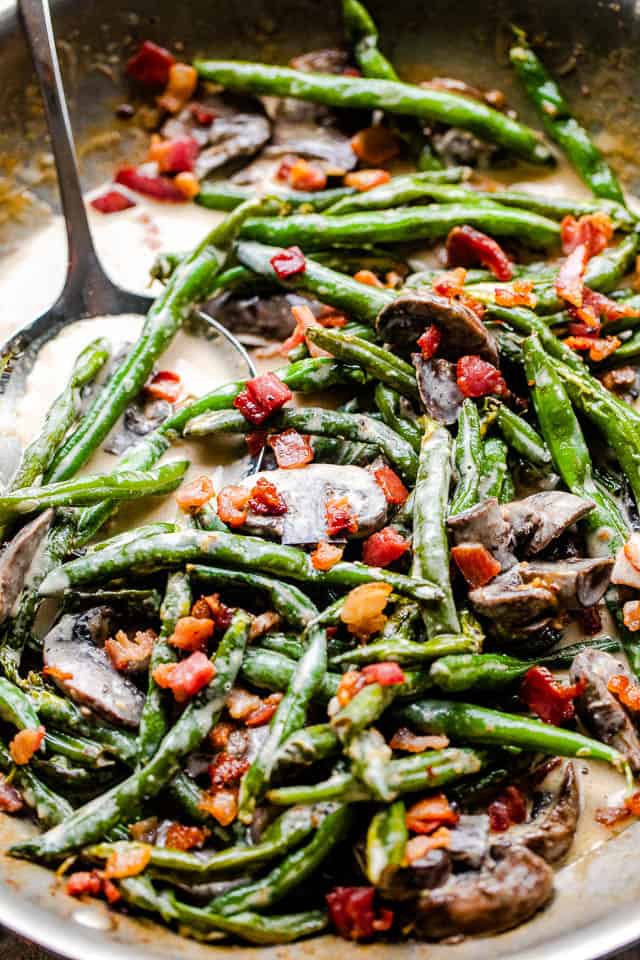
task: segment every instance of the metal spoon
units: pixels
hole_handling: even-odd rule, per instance
[[[27,368],[40,346],[66,326],[79,320],[98,316],[146,314],[153,301],[152,297],[131,292],[119,287],[104,272],[95,250],[88,221],[79,178],[72,132],[55,44],[48,0],[18,0],[20,18],[31,52],[44,103],[47,122],[55,162],[68,243],[68,266],[64,288],[53,306],[15,334],[0,350],[0,395],[6,393],[11,380],[11,393],[15,396],[24,390],[23,377],[13,375],[19,366]],[[215,319],[201,312],[200,317],[229,343],[240,356],[248,376],[255,376],[256,370],[244,347]],[[12,457],[0,456],[1,464],[4,468]]]

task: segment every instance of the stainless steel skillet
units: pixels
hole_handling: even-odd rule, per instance
[[[549,60],[569,71],[562,82],[580,105],[580,113],[613,152],[613,161],[632,184],[640,179],[637,157],[640,106],[637,55],[640,44],[640,9],[633,2],[613,3],[543,0],[533,5],[523,1],[451,5],[450,0],[430,0],[429,5],[397,0],[393,4],[371,3],[387,47],[397,64],[412,77],[451,74],[479,85],[502,87],[516,107],[523,108],[502,57],[508,22],[516,22],[550,41]],[[317,0],[246,0],[241,5],[215,0],[189,0],[180,4],[143,0],[128,5],[100,0],[62,0],[52,3],[57,35],[62,38],[66,87],[70,94],[72,119],[79,141],[114,127],[113,107],[124,98],[116,62],[139,38],[184,42],[187,56],[198,52],[281,60],[302,50],[330,45],[340,39],[337,5],[318,6]],[[406,945],[354,947],[328,937],[294,946],[264,949],[260,954],[278,960],[324,959],[339,949],[341,957],[365,953],[381,960],[415,957],[458,960],[497,958],[584,960],[605,956],[640,939],[638,852],[640,848],[640,824],[558,873],[556,902],[533,922],[503,936],[446,946]],[[181,957],[201,960],[222,950],[185,941],[152,924],[108,914],[101,906],[80,905],[57,890],[51,873],[32,865],[0,858],[0,921],[63,956],[97,960],[138,960]],[[13,190],[12,164],[28,160],[45,147],[44,126],[33,91],[28,55],[11,8],[0,18],[0,193]],[[0,205],[0,265],[11,249],[19,252],[38,225],[37,210],[23,211],[23,220],[2,221],[6,205]],[[82,168],[86,187],[100,182],[114,166],[109,150],[87,154]],[[0,844],[3,848],[28,828],[4,817],[0,825]],[[50,184],[42,183],[33,188],[46,202],[56,201]],[[0,313],[19,309],[3,297],[3,273],[0,269]],[[130,132],[120,123],[121,140],[114,148],[125,156]],[[225,954],[256,957],[256,948],[224,948]],[[48,270],[48,263],[34,262],[33,271]]]

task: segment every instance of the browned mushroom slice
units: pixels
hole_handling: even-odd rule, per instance
[[[450,425],[458,420],[464,397],[457,383],[455,365],[444,359],[433,359],[427,360],[420,354],[413,354],[412,358],[416,371],[417,383],[422,404],[426,412],[434,419],[446,425]]]
[[[496,934],[513,928],[529,919],[549,902],[553,893],[553,871],[543,859],[524,847],[514,846],[493,849],[495,859],[489,860],[480,871],[454,875],[445,885],[422,893],[417,899],[407,920],[417,938],[436,940],[458,935]]]
[[[619,701],[608,689],[608,683],[612,676],[621,674],[632,680],[631,676],[625,664],[609,653],[587,648],[577,655],[572,664],[570,671],[571,683],[586,681],[586,688],[574,701],[579,716],[583,724],[594,736],[618,750],[627,758],[635,775],[640,774],[640,738],[628,713]]]
[[[376,318],[376,328],[381,339],[405,354],[414,349],[418,339],[430,324],[436,324],[442,336],[439,351],[441,356],[454,361],[463,355],[474,354],[497,366],[499,355],[495,340],[482,321],[472,310],[455,300],[426,291],[402,294],[382,309]]]
[[[53,510],[48,509],[23,527],[7,545],[0,556],[0,623],[4,622],[10,614],[24,586],[26,577],[53,519]]]
[[[593,509],[595,505],[593,501],[562,491],[543,491],[520,500],[512,501],[502,507],[503,515],[512,528],[516,542],[526,555],[535,555],[547,547],[550,543]]]
[[[447,523],[454,545],[465,543],[481,543],[500,563],[503,571],[508,570],[518,562],[512,549],[511,526],[505,519],[503,511],[496,498],[492,497],[482,501],[471,508],[448,518]]]
[[[461,814],[457,823],[450,831],[450,839],[447,851],[454,864],[464,869],[480,870],[488,855],[490,843],[489,836],[489,817],[485,814]]]
[[[613,562],[610,558],[571,559],[554,562],[530,562],[521,564],[521,573],[524,584],[546,584],[555,592],[559,603],[563,609],[574,610],[594,605],[600,601],[609,586]]]
[[[382,875],[376,885],[385,899],[395,902],[414,901],[416,897],[421,891],[437,887],[445,883],[451,875],[452,869],[452,861],[448,851],[443,849],[435,849],[427,852],[424,856],[408,865],[388,867],[383,871]]]

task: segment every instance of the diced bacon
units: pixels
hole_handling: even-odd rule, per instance
[[[66,892],[71,896],[77,897],[85,895],[96,896],[101,892],[102,886],[102,880],[97,871],[80,871],[70,875],[67,881],[66,888]]]
[[[108,858],[105,866],[104,875],[106,879],[123,879],[138,875],[145,870],[151,859],[151,846],[146,844],[133,844],[124,848],[117,848]]]
[[[290,167],[288,173],[288,182],[293,189],[303,191],[319,191],[325,189],[327,182],[327,175],[321,167],[302,158],[298,158]]]
[[[417,834],[431,834],[440,826],[455,826],[460,819],[459,815],[451,806],[446,796],[442,793],[421,800],[414,804],[407,810],[405,818],[407,829]]]
[[[533,281],[527,280],[516,280],[507,288],[495,288],[495,300],[498,305],[506,307],[512,307],[523,306],[532,309],[536,308],[537,298],[533,292],[534,286]]]
[[[597,212],[592,214],[583,215],[578,219],[571,215],[567,215],[561,222],[561,239],[563,252],[567,255],[571,254],[578,246],[585,245],[589,258],[602,252],[613,238],[614,228],[611,220],[607,214],[602,212]]]
[[[309,436],[300,434],[294,429],[289,429],[280,434],[269,436],[268,442],[273,450],[278,467],[282,469],[289,469],[300,468],[313,461],[314,455]]]
[[[400,727],[393,736],[389,744],[392,750],[397,750],[412,753],[420,753],[430,750],[438,750],[445,749],[449,744],[449,739],[443,735],[418,735],[412,732],[409,728]]]
[[[94,198],[90,201],[90,205],[96,210],[101,213],[108,214],[119,212],[136,206],[137,203],[120,191],[115,189],[105,191],[104,193]]]
[[[185,196],[172,180],[165,176],[156,176],[142,173],[134,166],[125,166],[118,170],[115,177],[115,182],[127,187],[132,190],[160,201],[175,203],[185,202]]]
[[[24,729],[19,731],[10,742],[9,747],[10,753],[13,760],[16,765],[26,765],[40,748],[45,738],[45,727],[41,725],[36,729]]]
[[[233,822],[236,818],[238,809],[237,790],[220,790],[213,794],[207,791],[202,794],[199,805],[200,809],[211,816],[222,826],[227,826]]]
[[[405,502],[408,496],[408,491],[401,479],[389,466],[384,466],[374,470],[374,479],[383,492],[387,502],[393,505],[399,505]]]
[[[384,285],[373,271],[366,269],[361,269],[354,274],[353,279],[360,283],[377,288],[384,288]]]
[[[200,190],[200,183],[194,173],[188,171],[184,171],[177,174],[174,179],[174,184],[183,195],[186,200],[191,200],[199,194]]]
[[[273,413],[282,408],[292,397],[290,389],[273,373],[269,372],[247,381],[246,387],[235,399],[233,404],[251,424],[259,426]]]
[[[211,783],[211,789],[213,793],[237,784],[246,771],[249,769],[250,763],[248,760],[239,758],[224,752],[218,754],[208,768],[208,772]]]
[[[213,664],[203,652],[196,651],[184,660],[174,664],[162,664],[153,671],[153,679],[160,687],[171,689],[177,702],[182,703],[192,698],[212,680],[216,672]]]
[[[324,542],[318,544],[316,548],[310,555],[312,565],[315,569],[323,571],[329,570],[342,559],[343,553],[343,549],[335,545]]]
[[[157,163],[160,173],[176,174],[182,172],[192,172],[199,152],[199,146],[194,138],[187,136],[170,139],[163,139],[156,133],[152,138],[148,154],[148,160]]]
[[[361,672],[364,678],[366,684],[376,683],[383,687],[403,684],[406,678],[404,673],[398,664],[393,661],[381,661],[381,662],[370,664],[363,667]]]
[[[221,490],[217,497],[217,510],[219,518],[225,523],[233,528],[241,526],[246,523],[247,517],[247,506],[251,496],[250,492],[243,487],[232,485],[228,485]]]
[[[450,846],[451,838],[451,832],[447,827],[443,826],[437,828],[432,834],[419,834],[412,837],[408,840],[405,849],[405,856],[408,864],[412,864],[425,858],[428,853],[432,850],[439,849],[446,849]]]
[[[550,670],[543,666],[535,666],[528,670],[521,685],[520,698],[527,705],[529,709],[545,722],[558,726],[573,718],[575,712],[573,701],[585,688],[586,683],[584,679],[575,684],[564,686],[560,685]]]
[[[198,618],[193,616],[186,616],[178,619],[173,632],[167,642],[176,649],[191,652],[205,650],[208,642],[213,636],[215,631],[215,624],[213,619]]]
[[[252,618],[251,624],[249,632],[249,642],[251,643],[282,624],[282,616],[273,610],[268,610]]]
[[[615,352],[621,344],[620,338],[613,336],[600,338],[588,336],[570,336],[564,339],[564,343],[572,349],[579,352],[588,351],[590,359],[594,362],[601,362]]]
[[[175,57],[166,49],[150,41],[144,41],[138,50],[128,61],[126,65],[126,72],[128,76],[137,82],[147,86],[161,87],[168,82],[170,69],[175,62]]]
[[[562,265],[555,282],[555,289],[559,298],[576,307],[582,307],[583,301],[584,274],[588,260],[588,251],[586,245],[580,244],[571,252]]]
[[[156,399],[164,400],[170,403],[175,403],[180,394],[181,388],[181,379],[179,375],[170,370],[162,370],[154,374],[144,387],[146,393]]]
[[[116,670],[125,673],[136,673],[145,671],[148,667],[153,649],[157,636],[153,630],[149,629],[143,631],[137,631],[132,639],[122,630],[118,630],[114,638],[109,638],[105,641],[104,648]]]
[[[230,626],[235,610],[236,609],[221,602],[219,592],[202,598],[206,603],[209,609],[209,616],[214,621],[216,629],[223,632]]]
[[[337,701],[340,707],[345,707],[366,684],[365,678],[361,672],[357,670],[348,670],[342,676],[336,694]]]
[[[583,607],[573,613],[576,620],[580,625],[584,633],[592,636],[599,633],[602,629],[602,618],[599,609],[595,604],[589,607]]]
[[[261,706],[262,702],[260,697],[240,687],[233,687],[227,698],[226,705],[230,716],[235,720],[239,720],[244,721],[249,714]]]
[[[348,497],[346,495],[342,497],[332,497],[327,500],[325,511],[327,527],[327,533],[329,537],[336,537],[344,531],[348,533],[355,534],[358,529],[357,519],[353,514]]]
[[[278,693],[274,693],[266,697],[262,704],[248,715],[245,720],[245,725],[250,728],[254,728],[269,723],[276,712],[279,704],[284,694]]]
[[[613,693],[626,707],[635,712],[640,711],[640,685],[632,680],[627,676],[622,674],[612,676],[609,680],[607,685],[609,692]]]
[[[196,89],[198,81],[197,71],[189,64],[178,62],[170,66],[167,84],[161,96],[156,98],[157,105],[168,112],[174,114],[179,112],[193,95]]]
[[[201,126],[210,126],[216,118],[215,112],[210,108],[198,103],[192,103],[190,107],[190,111],[197,123]]]
[[[611,582],[617,585],[627,586],[636,589],[640,589],[640,533],[635,532],[630,535],[628,540],[617,553],[612,573]]]
[[[371,939],[376,933],[389,931],[393,922],[394,916],[391,910],[385,909],[375,912],[375,887],[346,887],[340,886],[333,889],[326,896],[331,922],[340,936],[347,940],[357,941]]]
[[[512,785],[503,790],[489,805],[488,810],[491,832],[504,832],[512,825],[524,822],[527,815],[526,801],[522,792],[516,787]]]
[[[640,631],[640,601],[636,600],[626,602],[623,607],[623,621],[626,628],[632,632]]]
[[[400,558],[410,549],[410,542],[405,538],[392,526],[388,526],[373,533],[364,541],[362,553],[362,561],[370,566],[381,567],[386,567]]]
[[[422,355],[425,359],[430,359],[435,356],[440,346],[442,338],[441,330],[434,324],[430,324],[425,330],[423,334],[417,339],[417,344],[421,351]]]
[[[302,344],[306,342],[308,348],[311,356],[318,357],[327,357],[331,354],[306,339],[307,331],[311,328],[321,325],[310,308],[305,305],[297,305],[292,308],[292,313],[296,322],[296,326],[293,332],[283,343],[279,352],[284,356],[288,356],[289,352]]]
[[[175,494],[176,503],[181,510],[186,513],[197,513],[199,509],[211,500],[214,495],[214,486],[209,476],[201,475],[181,487],[179,491]]]
[[[172,822],[166,831],[164,839],[164,843],[165,847],[184,851],[188,851],[201,847],[209,835],[210,831],[205,828],[194,826],[189,826],[176,822]]]
[[[346,625],[349,632],[362,639],[366,639],[381,630],[387,619],[383,612],[393,588],[388,584],[381,582],[369,582],[361,585],[351,590],[346,598],[341,611],[341,621]]]
[[[365,192],[375,188],[386,183],[390,180],[390,175],[388,171],[381,169],[365,169],[353,172],[345,174],[344,182],[347,187],[354,188],[361,192]]]
[[[447,238],[446,246],[448,265],[454,267],[466,267],[478,264],[490,270],[499,281],[510,281],[513,275],[513,264],[499,244],[492,238],[468,225],[453,227]]]
[[[263,450],[266,443],[268,435],[267,431],[254,431],[247,434],[245,438],[248,451],[251,456],[256,456]]]
[[[281,250],[270,259],[270,263],[279,279],[284,280],[305,272],[306,266],[306,261],[303,253],[298,246],[293,246],[289,248]]]
[[[395,158],[400,153],[400,145],[398,139],[388,128],[381,126],[372,126],[359,131],[351,140],[352,149],[360,161],[371,167],[379,167]]]
[[[467,355],[462,357],[457,361],[456,376],[458,386],[465,397],[477,398],[492,394],[503,396],[508,393],[508,389],[501,373],[496,367],[476,355]]]
[[[453,547],[451,553],[453,560],[469,585],[473,589],[486,585],[501,571],[501,565],[481,543],[464,543]]]
[[[466,294],[464,290],[464,284],[467,272],[464,268],[460,267],[446,272],[435,278],[432,284],[433,292],[441,296],[456,300],[471,310],[481,319],[484,315],[485,310],[484,305]]]
[[[18,812],[23,808],[24,804],[22,796],[18,790],[12,784],[8,783],[6,777],[0,773],[0,812],[12,814]]]
[[[252,511],[261,515],[270,516],[280,516],[287,512],[287,505],[275,485],[270,481],[263,477],[258,480],[251,491],[251,496],[248,502],[248,506]]]

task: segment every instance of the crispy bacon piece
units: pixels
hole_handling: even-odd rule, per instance
[[[246,771],[249,769],[250,761],[239,758],[224,752],[218,754],[208,768],[208,772],[211,782],[211,790],[213,793],[237,784]]]
[[[157,105],[168,112],[174,114],[179,112],[193,95],[196,89],[198,81],[197,72],[193,66],[178,61],[170,67],[167,84],[161,96],[156,98]]]
[[[388,503],[395,505],[399,505],[405,502],[409,494],[407,489],[398,475],[389,466],[384,466],[374,470],[374,478],[376,482],[381,488]]]
[[[359,131],[351,140],[352,149],[360,161],[371,167],[379,167],[396,157],[400,151],[400,145],[397,137],[388,128],[381,126],[372,126]]]
[[[252,728],[264,725],[270,722],[277,709],[280,702],[284,694],[278,693],[273,693],[266,697],[261,706],[252,711],[245,719],[245,726]]]
[[[239,720],[244,721],[249,714],[261,706],[262,702],[260,697],[240,687],[233,687],[226,700],[226,706],[231,717],[235,720]]]
[[[210,831],[205,828],[194,826],[187,826],[178,822],[172,822],[167,829],[164,840],[164,845],[169,848],[186,851],[201,847],[209,835]]]
[[[214,488],[211,480],[207,475],[202,475],[182,486],[175,496],[178,507],[185,513],[197,513],[199,509],[212,499],[214,492]]]
[[[362,688],[367,684],[363,674],[358,670],[348,670],[343,675],[340,681],[336,694],[336,698],[340,707],[345,707]]]
[[[450,830],[445,826],[440,826],[432,833],[427,835],[423,834],[419,834],[412,837],[408,840],[405,849],[405,855],[408,865],[421,860],[432,850],[439,849],[445,849],[450,846],[451,836]]]
[[[115,182],[127,187],[132,190],[160,201],[176,203],[181,203],[186,201],[185,195],[175,184],[172,180],[165,176],[155,176],[142,173],[134,166],[123,166],[116,172]]]
[[[249,634],[249,642],[251,643],[261,637],[281,624],[282,620],[281,616],[273,610],[268,610],[252,618]]]
[[[425,359],[430,359],[435,356],[440,346],[442,338],[441,330],[434,324],[430,324],[425,330],[423,334],[418,338],[417,342],[422,354]]]
[[[263,477],[256,482],[252,489],[250,498],[248,502],[248,507],[257,514],[268,516],[279,516],[287,513],[287,504],[281,496],[276,487],[272,482]]]
[[[608,690],[616,696],[624,706],[635,712],[640,711],[640,685],[634,682],[628,677],[623,674],[619,674],[611,677],[608,682],[607,686]]]
[[[109,214],[122,211],[130,208],[136,206],[135,202],[120,191],[115,190],[108,190],[91,200],[90,205],[96,210],[104,214]]]
[[[20,793],[12,784],[8,783],[4,775],[0,774],[0,812],[12,814],[20,811],[24,805],[23,799]]]
[[[454,267],[466,267],[478,264],[490,270],[499,281],[510,281],[513,275],[513,264],[499,244],[492,238],[468,225],[454,227],[447,236],[446,247],[448,265]]]
[[[76,897],[84,895],[96,896],[102,891],[102,879],[97,871],[79,871],[70,875],[67,881],[66,888],[66,892],[70,895]]]
[[[327,533],[329,537],[334,537],[345,531],[353,534],[357,532],[358,526],[357,519],[352,512],[348,497],[346,495],[342,497],[333,497],[329,498],[326,504],[326,511]]]
[[[237,790],[228,790],[220,790],[213,794],[208,791],[203,792],[199,804],[199,808],[213,817],[222,826],[227,826],[233,822],[236,818],[238,809]]]
[[[620,338],[613,336],[609,336],[601,338],[589,336],[568,336],[563,342],[577,352],[588,351],[590,359],[594,362],[601,362],[615,352],[621,344]]]
[[[484,315],[485,311],[484,305],[480,302],[467,295],[464,290],[464,284],[467,272],[465,268],[460,267],[455,269],[448,271],[435,278],[432,285],[433,292],[442,296],[459,301],[464,306],[473,311],[481,320]]]
[[[125,68],[128,76],[137,82],[147,86],[162,87],[168,82],[170,69],[175,62],[175,58],[167,49],[156,44],[151,41],[144,41],[136,53],[128,60]]]
[[[187,171],[176,174],[173,182],[183,195],[186,200],[190,200],[197,196],[200,191],[200,183],[194,173]]]
[[[327,181],[327,175],[321,167],[302,158],[297,158],[294,163],[290,166],[288,173],[288,181],[291,187],[296,190],[307,191],[317,191],[322,190],[326,187]]]
[[[330,919],[338,934],[345,939],[355,941],[371,939],[376,933],[389,931],[393,923],[394,916],[391,910],[384,908],[377,913],[375,907],[375,887],[349,887],[339,886],[330,891],[326,896]]]
[[[623,607],[623,621],[626,628],[633,632],[640,630],[640,601],[636,600],[626,602]]]
[[[602,212],[597,212],[592,214],[583,215],[578,219],[571,215],[565,216],[561,223],[561,239],[563,252],[567,255],[571,254],[578,246],[582,245],[586,247],[589,258],[602,252],[610,242],[613,237],[614,229],[612,222],[608,215]]]
[[[168,639],[168,643],[175,648],[188,652],[201,651],[205,649],[209,640],[213,637],[215,630],[215,624],[213,619],[200,618],[193,616],[186,616],[178,619],[172,634]]]
[[[130,638],[124,630],[118,630],[115,637],[110,637],[105,641],[104,648],[116,670],[125,673],[132,673],[141,672],[147,669],[157,637],[153,630],[148,629],[144,631],[136,631],[134,637]]]
[[[18,732],[11,741],[9,745],[10,754],[15,764],[20,766],[28,763],[39,749],[45,737],[45,727],[41,725],[36,729],[23,729]]]
[[[145,392],[155,399],[164,400],[170,403],[175,403],[180,394],[181,386],[181,379],[179,375],[172,371],[168,370],[162,370],[153,375],[144,388]]]
[[[279,279],[284,280],[292,276],[305,272],[306,266],[306,261],[303,253],[298,246],[293,246],[277,253],[270,259],[270,263]]]
[[[467,355],[462,357],[457,361],[456,376],[458,386],[465,397],[479,398],[491,394],[502,396],[508,393],[508,389],[501,373],[496,367],[476,355]]]
[[[383,169],[365,169],[349,173],[344,176],[344,184],[361,192],[365,192],[390,181],[390,173]]]
[[[112,852],[105,863],[104,878],[109,879],[124,879],[128,877],[137,876],[145,870],[151,859],[151,846],[146,844],[138,844],[127,848],[118,848]]]
[[[300,468],[313,461],[314,455],[309,436],[301,434],[293,428],[278,434],[268,436],[268,442],[273,450],[278,467],[282,469],[289,469]]]
[[[341,612],[341,621],[346,625],[349,632],[362,639],[366,639],[381,630],[387,619],[383,612],[385,608],[392,590],[390,584],[379,582],[372,582],[363,584],[351,590],[347,596]]]
[[[559,298],[578,308],[582,307],[583,301],[584,275],[589,257],[587,246],[579,243],[568,256],[560,268],[555,284],[555,289]]]
[[[405,820],[407,829],[417,834],[429,834],[444,825],[455,826],[460,819],[459,815],[451,806],[445,794],[441,793],[424,799],[414,804],[407,810]]]
[[[492,832],[504,832],[513,824],[518,824],[525,821],[527,814],[526,801],[522,792],[516,786],[510,785],[503,791],[489,804],[488,812]]]
[[[228,485],[221,490],[217,498],[217,510],[219,518],[225,523],[231,527],[238,527],[246,523],[247,517],[247,506],[251,496],[251,493],[243,487],[234,485]]]
[[[233,404],[251,424],[259,426],[273,413],[283,407],[292,397],[290,389],[273,373],[269,372],[247,381],[246,388],[234,399]]]
[[[608,371],[602,375],[601,380],[606,389],[616,393],[623,393],[629,390],[636,380],[636,370],[630,366],[625,366],[612,370]]]
[[[192,103],[190,107],[190,111],[197,123],[201,126],[210,126],[216,117],[216,115],[214,111],[200,103]]]
[[[148,153],[148,160],[157,163],[159,173],[176,174],[183,172],[192,172],[199,152],[199,146],[195,139],[189,136],[179,137],[172,139],[164,139],[155,133],[152,137]]]
[[[383,687],[396,685],[404,683],[406,678],[404,673],[398,664],[394,661],[381,661],[363,667],[361,672],[365,680],[366,684],[376,683]]]
[[[153,672],[153,678],[160,688],[171,689],[177,703],[183,703],[190,699],[208,684],[215,675],[215,667],[206,655],[197,650],[185,659],[174,664],[161,664]]]
[[[389,744],[392,750],[398,750],[411,753],[420,753],[430,750],[438,750],[445,749],[449,744],[449,739],[443,735],[418,735],[414,733],[409,728],[401,727],[394,734]]]
[[[410,542],[406,539],[392,526],[388,526],[370,535],[364,542],[362,553],[362,561],[370,566],[385,567],[394,562],[406,553],[410,547]]]
[[[492,580],[501,571],[501,565],[491,553],[480,543],[462,543],[452,548],[451,555],[456,565],[471,588],[483,587]]]
[[[529,709],[545,722],[558,726],[573,718],[575,711],[573,701],[586,687],[586,682],[584,678],[576,684],[561,686],[549,669],[543,666],[535,666],[528,670],[521,685],[520,698],[527,705]]]
[[[377,288],[384,288],[384,284],[382,282],[373,271],[366,269],[361,269],[354,274],[353,279],[360,283]]]
[[[328,352],[307,339],[307,333],[310,328],[322,325],[308,305],[295,305],[291,311],[296,322],[296,326],[291,334],[282,344],[279,351],[284,356],[288,356],[289,352],[305,342],[311,356],[316,357],[327,357],[331,355]]]
[[[534,309],[537,302],[537,298],[533,292],[534,285],[532,280],[515,280],[509,288],[496,288],[494,293],[496,302],[499,306],[511,307],[523,306]]]
[[[343,558],[343,549],[333,544],[323,542],[318,544],[316,548],[311,554],[311,562],[314,569],[325,571],[330,569]]]

